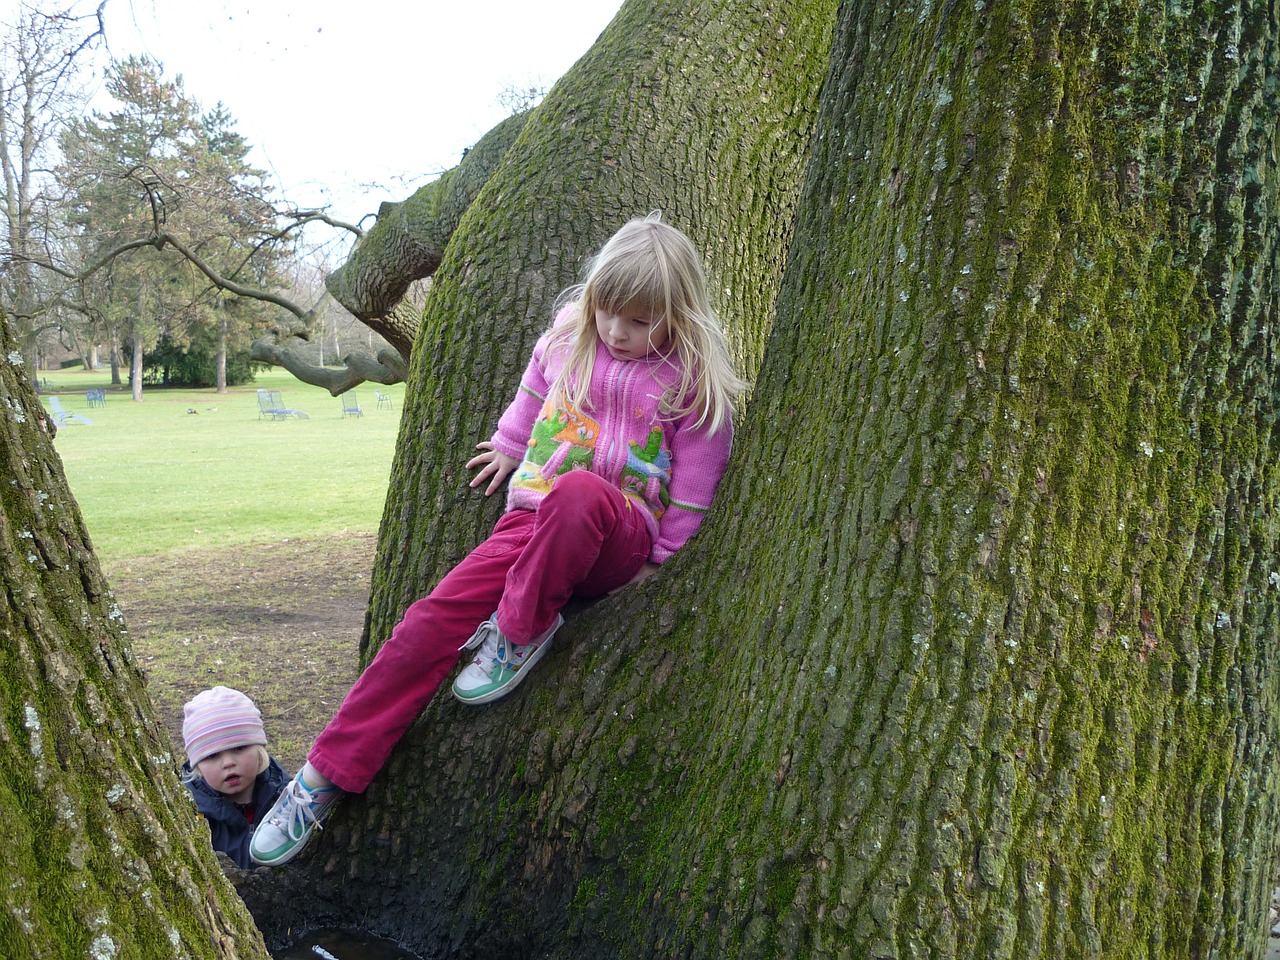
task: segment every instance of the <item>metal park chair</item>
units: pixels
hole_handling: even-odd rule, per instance
[[[308,415],[301,411],[285,407],[281,392],[263,389],[258,389],[259,419],[266,418],[274,420],[283,420],[291,416],[301,419],[309,419]]]
[[[81,415],[70,412],[64,408],[59,397],[55,395],[48,398],[48,405],[51,413],[60,425],[64,425],[74,422],[92,426],[92,421]]]
[[[257,393],[259,413],[259,419],[265,418],[274,420],[283,419],[287,416],[282,409],[278,407],[271,391],[264,389],[258,389]]]

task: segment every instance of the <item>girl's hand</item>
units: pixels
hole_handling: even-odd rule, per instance
[[[660,570],[660,565],[647,560],[632,579],[625,584],[610,591],[610,594],[615,593],[643,580]]]
[[[496,450],[491,441],[482,441],[476,445],[476,449],[483,451],[465,464],[468,469],[480,467],[479,473],[470,481],[469,486],[475,489],[488,479],[488,484],[484,492],[487,497],[499,489],[513,470],[519,465],[519,461]]]

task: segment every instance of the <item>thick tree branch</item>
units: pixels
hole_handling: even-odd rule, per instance
[[[246,286],[221,275],[181,240],[169,231],[160,231],[157,235],[157,249],[162,248],[164,244],[169,244],[219,288],[235,295],[271,303],[281,307],[293,314],[305,324],[309,325],[315,314],[316,308],[304,309],[285,297],[263,290]]]
[[[529,116],[528,112],[510,117],[490,130],[463,158],[459,164],[400,203],[383,203],[376,224],[359,240],[345,263],[326,279],[326,285],[340,304],[386,339],[405,357],[410,356],[417,333],[417,311],[392,315],[411,282],[432,275],[440,264],[444,249],[468,206],[491,176],[523,128]]]
[[[281,307],[294,318],[294,322],[282,322],[270,333],[254,342],[251,349],[251,359],[284,367],[300,380],[329,390],[335,396],[366,381],[390,384],[404,381],[407,366],[403,357],[395,349],[381,351],[376,357],[365,354],[349,354],[342,359],[347,368],[340,370],[318,366],[302,358],[287,342],[293,340],[310,341],[316,315],[331,295],[327,290],[318,302],[310,308],[303,308],[285,296],[243,284],[223,275],[173,232],[158,228],[153,236],[130,241],[113,248],[88,267],[78,273],[50,262],[35,260],[28,261],[74,282],[81,282],[121,255],[142,247],[171,247],[203,274],[214,286],[235,296],[258,300]],[[32,312],[35,317],[57,303],[76,309],[80,309],[58,295]],[[163,222],[163,204],[157,201],[155,192],[149,190],[156,226]],[[312,220],[328,219],[317,213]]]
[[[344,357],[345,369],[323,367],[310,362],[289,346],[280,344],[276,332],[260,338],[252,344],[251,359],[283,367],[299,380],[328,390],[334,397],[367,381],[388,384],[403,382],[406,374],[406,363],[394,350],[381,350],[376,358],[363,354],[351,354]]]

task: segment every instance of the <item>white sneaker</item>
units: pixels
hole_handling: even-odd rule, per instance
[[[307,787],[300,772],[287,785],[270,810],[254,831],[250,844],[250,856],[255,863],[266,865],[283,865],[299,854],[330,812],[334,803],[344,793],[337,785],[316,789]]]
[[[565,620],[558,613],[555,623],[544,633],[527,644],[514,644],[505,637],[496,625],[496,612],[478,628],[462,649],[467,650],[479,647],[479,651],[471,663],[463,669],[454,682],[451,692],[462,702],[475,705],[485,704],[506,696],[521,682],[549,646],[552,637]]]

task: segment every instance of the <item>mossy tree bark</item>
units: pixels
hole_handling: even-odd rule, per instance
[[[489,531],[502,505],[468,489],[464,464],[511,398],[537,335],[548,326],[555,294],[579,278],[586,259],[625,219],[657,209],[691,235],[714,267],[718,298],[745,369],[758,367],[790,245],[835,18],[834,0],[758,4],[721,1],[713,4],[626,4],[599,41],[541,103],[461,221],[444,252],[415,343],[402,427],[374,572],[366,655],[386,636],[403,611]],[[260,920],[278,934],[307,918],[272,911],[271,900],[286,904],[293,889],[310,891],[295,904],[319,921],[359,916],[430,953],[456,922],[475,935],[481,914],[449,916],[460,890],[476,881],[489,888],[495,878],[466,854],[446,886],[404,878],[435,871],[438,838],[418,830],[423,818],[438,819],[423,806],[423,777],[445,776],[470,785],[472,809],[483,807],[493,792],[488,774],[474,781],[457,767],[472,762],[454,741],[442,767],[427,772],[423,751],[437,754],[439,707],[412,732],[385,777],[364,800],[352,800],[326,832],[311,869],[333,871],[323,882],[300,863],[264,889],[256,878],[250,900]],[[504,725],[496,713],[468,713],[457,735],[478,736]],[[562,903],[547,930],[576,894],[562,878],[548,880],[548,902]],[[564,646],[587,635],[585,618],[564,633]],[[375,874],[390,880],[398,893],[365,884]],[[449,830],[455,850],[466,850],[466,830]]]
[[[105,583],[52,443],[52,426],[32,388],[7,322],[0,316],[0,554],[5,594],[0,608],[0,830],[5,849],[0,861],[0,955],[16,958],[265,958],[261,936],[215,860],[207,831],[177,777],[178,764],[156,722],[117,607]]]
[[[537,336],[549,325],[555,295],[580,278],[586,260],[624,220],[656,210],[688,232],[716,267],[719,294],[745,368],[758,366],[786,257],[834,20],[835,0],[757,4],[720,1],[690,9],[676,3],[626,4],[593,48],[561,79],[529,120],[458,224],[437,271],[413,352],[411,378],[373,581],[370,620],[374,639],[384,637],[405,608],[485,535],[502,507],[497,496],[479,511],[464,468],[475,443],[491,436],[497,417],[511,398]]]
[[[430,708],[365,797],[349,799],[311,856],[274,880],[274,894],[304,888],[311,917],[360,915],[436,957],[1261,957],[1276,844],[1280,559],[1277,555],[1276,15],[1266,3],[1197,8],[1150,3],[890,4],[849,0],[840,10],[804,198],[792,220],[790,153],[808,149],[806,84],[828,40],[818,4],[655,9],[632,3],[535,115],[450,242],[421,331],[381,543],[369,636],[383,638],[402,610],[486,531],[497,505],[478,509],[461,465],[507,399],[552,296],[623,217],[656,206],[695,236],[728,292],[726,312],[749,367],[764,355],[726,484],[703,533],[657,577],[575,615],[534,678],[497,706],[471,711],[442,698]],[[794,224],[787,275],[777,272]]]

